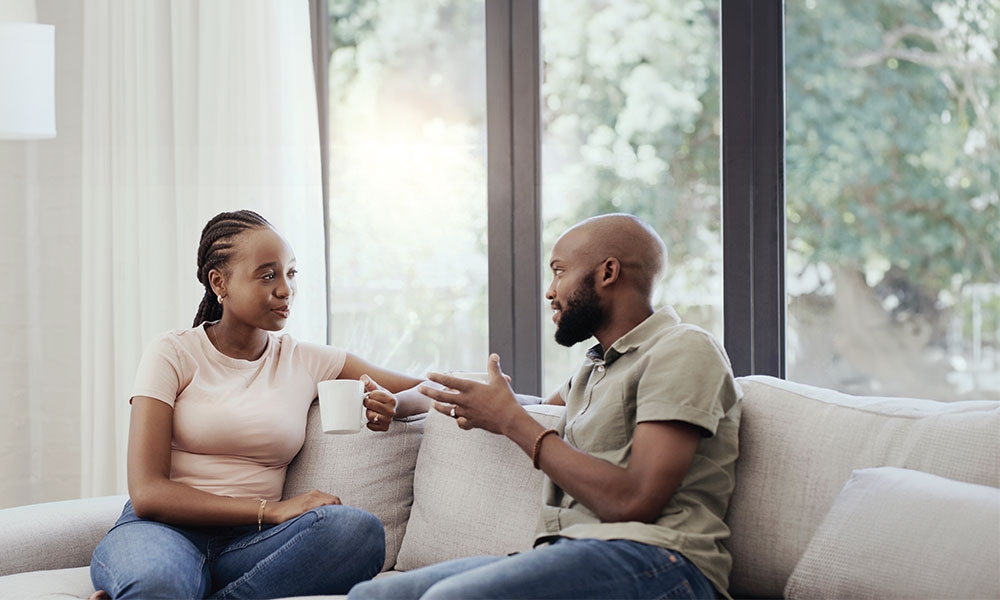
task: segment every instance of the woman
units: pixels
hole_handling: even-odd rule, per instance
[[[119,520],[94,551],[90,574],[95,587],[114,598],[258,598],[347,592],[353,584],[378,574],[384,559],[384,531],[376,516],[341,504],[337,496],[318,490],[281,500],[286,467],[304,442],[307,411],[322,380],[339,378],[365,380],[365,408],[370,430],[386,431],[393,417],[426,411],[430,401],[413,389],[421,380],[371,365],[360,358],[333,347],[299,342],[278,332],[285,326],[296,291],[294,254],[285,239],[259,214],[246,210],[216,215],[203,229],[198,255],[198,278],[206,290],[192,328],[164,333],[149,346],[140,363],[133,392],[127,462],[129,499]]]

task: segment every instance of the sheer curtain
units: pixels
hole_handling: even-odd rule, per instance
[[[4,335],[0,353],[0,508],[41,501],[71,498],[80,494],[79,450],[80,446],[80,347],[79,301],[80,279],[80,116],[82,7],[76,0],[37,0],[37,21],[55,26],[57,95],[56,102],[57,138],[34,141],[0,141],[0,274],[8,284],[0,287],[0,330]],[[11,89],[0,89],[0,94],[18,93]]]
[[[283,233],[295,250],[301,276],[288,332],[303,340],[325,342],[326,330],[324,223],[315,86],[313,77],[308,0],[238,0],[139,2],[86,0],[83,19],[82,258],[80,295],[82,378],[81,435],[83,496],[124,492],[130,388],[136,365],[146,344],[161,331],[190,326],[203,291],[195,277],[195,255],[203,223],[220,211],[247,208],[259,211]]]

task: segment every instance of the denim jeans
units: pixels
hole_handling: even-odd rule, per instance
[[[358,584],[350,591],[349,600],[457,599],[602,598],[614,599],[635,598],[718,598],[717,594],[710,582],[680,554],[667,549],[631,541],[559,538],[555,543],[508,557],[484,556],[458,559]]]
[[[129,501],[117,522],[95,549],[91,564],[91,578],[96,590],[104,590],[113,598],[206,598],[269,598],[301,595],[346,593],[354,584],[372,577],[382,569],[385,552],[384,529],[375,515],[347,506],[322,506],[281,524],[270,526],[259,532],[256,526],[217,527],[178,527],[136,517]]]

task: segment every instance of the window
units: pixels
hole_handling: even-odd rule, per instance
[[[940,399],[1000,398],[1000,186],[998,114],[1000,94],[996,31],[1000,23],[995,3],[975,1],[925,3],[882,0],[871,2],[795,2],[786,4],[787,206],[788,375],[792,379],[861,394],[924,396]]]
[[[722,261],[719,156],[719,8],[717,0],[670,4],[631,0],[612,3],[592,0],[575,2],[548,1],[541,4],[541,40],[543,63],[541,98],[543,273],[547,284],[550,276],[547,265],[553,242],[563,230],[586,217],[611,212],[633,213],[650,223],[668,243],[670,259],[667,275],[656,294],[660,302],[674,305],[683,320],[700,325],[722,339]],[[543,323],[544,393],[552,393],[580,366],[584,344],[565,349],[553,342],[554,324],[547,317]]]
[[[396,368],[420,373],[425,367],[479,370],[488,351],[500,352],[519,392],[550,394],[580,363],[583,348],[557,348],[542,293],[549,276],[544,266],[554,239],[567,226],[594,213],[630,211],[653,223],[671,248],[671,267],[658,299],[675,305],[684,318],[724,338],[737,375],[763,373],[791,378],[853,392],[947,397],[1000,396],[1000,206],[997,162],[1000,95],[995,4],[984,0],[855,3],[703,0],[662,6],[653,1],[434,0],[428,3],[331,0],[331,308],[335,334],[332,341]]]
[[[330,190],[329,194],[331,342],[381,365],[415,374],[436,370],[483,370],[487,353],[487,298],[485,64],[484,4],[462,0],[441,0],[430,2],[329,2],[330,25]]]

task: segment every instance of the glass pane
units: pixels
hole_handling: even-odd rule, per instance
[[[671,263],[656,296],[657,302],[674,305],[683,320],[700,325],[722,339],[722,252],[721,247],[719,61],[720,46],[718,1],[662,2],[651,0],[582,0],[573,2],[551,1],[542,3],[543,82],[542,87],[542,174],[544,270],[547,275],[552,243],[565,228],[591,215],[622,211],[640,216],[656,228],[667,244]],[[554,323],[545,317],[543,337],[544,394],[552,393],[580,367],[588,341],[566,350],[553,341]]]
[[[786,25],[788,378],[861,394],[907,395],[941,399],[1000,398],[1000,159],[1000,79],[997,4],[989,0],[832,2],[810,1],[786,3]]]
[[[330,254],[331,342],[381,365],[419,375],[430,369],[483,371],[488,350],[487,319],[485,61],[484,3],[465,0],[432,0],[417,2],[381,2],[374,0],[330,1],[331,58],[330,63]]]

